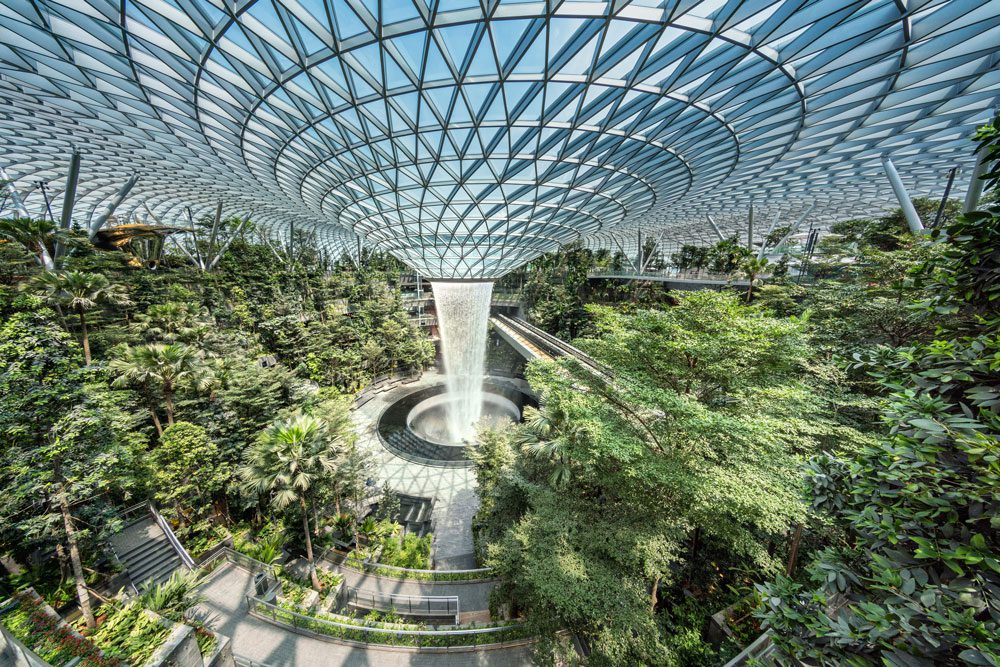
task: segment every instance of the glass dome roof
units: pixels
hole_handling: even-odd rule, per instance
[[[941,192],[949,168],[970,163],[969,131],[988,117],[1000,98],[1000,0],[632,0],[560,2],[481,0],[0,0],[0,162],[21,187],[43,179],[57,195],[73,145],[84,152],[81,217],[92,216],[133,171],[141,177],[123,208],[126,214],[147,208],[168,223],[186,207],[208,211],[221,199],[228,213],[246,214],[275,229],[294,224],[334,253],[362,244],[389,251],[429,277],[494,278],[570,240],[603,238],[620,229],[685,230],[704,235],[705,214],[745,210],[751,202],[794,212],[814,203],[832,216],[892,201],[879,159],[889,154],[914,194]]]

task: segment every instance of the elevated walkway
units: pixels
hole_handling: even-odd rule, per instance
[[[497,314],[490,319],[502,337],[527,359],[536,359],[551,360],[557,357],[571,357],[587,368],[592,373],[609,381],[613,380],[610,370],[598,363],[581,350],[566,342],[519,318]]]
[[[693,290],[724,287],[728,286],[745,288],[749,286],[749,281],[742,279],[737,279],[729,275],[695,271],[680,271],[667,269],[660,271],[610,271],[589,273],[587,279],[631,280],[638,280],[664,283],[669,289],[684,290]]]
[[[548,361],[553,359],[553,355],[543,349],[531,335],[517,326],[516,323],[509,321],[515,318],[510,318],[500,315],[489,318],[499,336],[527,360],[539,359]]]

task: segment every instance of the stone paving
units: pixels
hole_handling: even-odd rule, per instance
[[[532,664],[530,645],[485,651],[465,651],[457,653],[421,653],[382,646],[352,646],[301,635],[248,615],[245,596],[252,591],[252,576],[250,572],[232,563],[227,563],[214,572],[200,591],[205,600],[194,610],[214,630],[231,638],[235,655],[271,667],[394,667],[401,666],[424,667],[515,667]]]

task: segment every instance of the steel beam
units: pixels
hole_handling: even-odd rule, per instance
[[[911,233],[916,234],[923,233],[924,227],[897,170],[889,157],[885,154],[882,158],[882,163],[888,179],[904,215]]]
[[[953,167],[950,171],[949,178],[943,195],[931,227],[934,228],[938,227],[942,219],[954,182],[958,169],[957,167]]]
[[[795,222],[781,240],[779,240],[775,247],[779,247],[785,243],[790,237],[798,231],[802,224],[815,207],[815,203],[812,203]],[[758,257],[758,260],[764,256],[762,252]]]

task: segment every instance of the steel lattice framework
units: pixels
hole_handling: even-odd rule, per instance
[[[496,277],[541,253],[578,238],[605,238],[611,230],[637,227],[705,232],[705,214],[744,211],[751,202],[792,212],[814,203],[832,216],[890,202],[879,158],[888,152],[914,193],[940,192],[949,167],[970,163],[970,130],[987,118],[1000,97],[1000,0],[647,0],[512,2],[498,0],[0,0],[0,161],[22,186],[41,179],[58,195],[71,146],[84,151],[83,216],[89,218],[133,171],[141,175],[124,208],[126,215],[148,208],[167,221],[185,206],[207,211],[221,199],[232,214],[250,211],[264,224],[315,230],[317,242],[336,252],[362,243],[391,252],[429,277]]]

